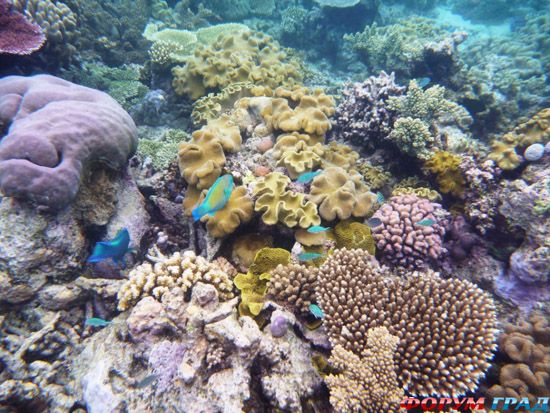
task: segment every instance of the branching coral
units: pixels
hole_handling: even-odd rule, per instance
[[[273,172],[260,179],[253,190],[253,194],[257,197],[255,205],[255,211],[262,212],[262,220],[269,225],[274,225],[280,222],[291,228],[298,225],[302,228],[307,228],[311,226],[320,224],[320,219],[315,204],[306,200],[305,195],[300,193],[296,193],[286,189],[290,182],[289,178],[277,172]]]
[[[432,147],[437,140],[432,135],[427,125],[422,120],[409,117],[400,117],[395,122],[394,128],[388,137],[401,151],[407,154],[418,157],[425,160],[430,155]]]
[[[309,313],[309,305],[315,302],[315,286],[317,274],[308,267],[297,264],[291,264],[289,265],[279,265],[271,273],[271,277],[269,282],[268,293],[271,296],[277,301],[292,308],[297,315]]]
[[[384,259],[394,265],[412,268],[423,268],[431,261],[437,261],[445,251],[443,247],[443,239],[447,222],[448,214],[440,205],[414,195],[404,195],[390,198],[373,216],[381,220],[382,224],[373,229],[373,236]],[[424,220],[431,220],[423,225]]]
[[[311,185],[311,189],[309,197],[307,198],[319,206],[319,214],[326,220],[331,221],[338,219],[343,220],[352,217],[363,217],[371,213],[376,202],[376,195],[369,191],[367,186],[362,180],[361,176],[356,172],[347,173],[343,168],[337,167],[329,167],[324,170],[322,174],[314,178]]]
[[[494,304],[490,296],[468,281],[440,279],[435,272],[412,273],[404,278],[389,278],[386,270],[378,265],[374,257],[364,251],[343,249],[335,251],[319,269],[318,282],[316,288],[317,301],[325,314],[325,324],[332,343],[358,355],[369,345],[368,332],[374,327],[385,327],[391,335],[400,338],[395,355],[396,369],[401,386],[413,395],[459,395],[474,390],[490,365],[488,361],[492,356],[497,330]]]
[[[173,69],[173,86],[177,94],[188,95],[193,99],[197,99],[209,92],[219,90],[231,83],[249,81],[257,84],[275,87],[282,85],[292,85],[301,79],[297,63],[288,59],[286,54],[272,38],[263,34],[249,31],[221,34],[212,45],[200,45],[195,49],[193,57],[189,58],[185,67],[177,67]]]
[[[214,263],[210,263],[190,250],[183,253],[176,252],[170,257],[164,256],[158,249],[153,248],[148,257],[152,263],[144,262],[130,272],[128,281],[122,286],[118,294],[118,309],[123,311],[131,307],[142,297],[151,296],[160,301],[164,293],[175,287],[180,287],[184,293],[199,281],[214,285],[218,291],[221,299],[226,300],[234,298],[233,283],[229,275]]]
[[[341,413],[354,412],[377,413],[384,412],[388,413],[403,412],[399,404],[404,396],[404,390],[399,386],[396,371],[395,353],[399,342],[399,338],[390,334],[385,327],[376,327],[368,330],[367,335],[366,345],[359,356],[339,345],[332,350],[329,362],[332,367],[341,372],[337,374],[330,374],[324,379],[330,390],[330,401],[336,412]]]

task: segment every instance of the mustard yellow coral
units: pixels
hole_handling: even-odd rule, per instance
[[[225,155],[220,141],[215,135],[210,132],[201,132],[199,137],[200,143],[194,137],[192,141],[180,144],[178,155],[178,163],[181,174],[188,184],[195,186],[199,189],[209,188],[221,174],[222,167],[225,163]]]
[[[446,194],[448,193],[457,196],[461,196],[465,187],[465,180],[459,167],[462,161],[458,155],[445,151],[438,151],[425,163],[425,167],[432,173],[436,174],[436,180],[441,192]]]
[[[327,168],[333,166],[340,167],[349,170],[355,166],[355,164],[359,158],[359,154],[351,148],[349,146],[332,141],[325,149],[323,160],[323,167]]]
[[[525,147],[535,143],[540,143],[544,144],[550,141],[550,108],[544,108],[527,121],[517,126],[514,131],[519,138],[519,144]]]
[[[262,212],[262,220],[269,225],[274,225],[280,222],[291,228],[297,226],[304,228],[320,224],[320,219],[315,204],[306,200],[304,194],[294,192],[286,190],[287,185],[292,181],[286,176],[277,172],[273,172],[260,179],[256,183],[253,193],[257,198],[255,205],[255,211]]]
[[[521,163],[521,159],[516,152],[517,139],[516,135],[510,134],[502,136],[502,140],[496,140],[491,143],[492,151],[489,155],[488,158],[496,162],[499,167],[504,170],[512,170],[518,167]]]
[[[353,171],[349,173],[342,168],[338,167],[331,167],[324,170],[322,174],[314,178],[311,185],[311,190],[308,198],[313,202],[319,206],[319,213],[321,217],[329,221],[336,219],[345,220],[352,216],[357,217],[363,217],[369,214],[372,210],[376,202],[376,195],[371,192],[362,180],[361,176],[357,172]]]
[[[357,222],[346,221],[341,222],[336,225],[333,231],[333,235],[336,242],[336,247],[340,249],[342,248],[353,249],[361,249],[366,250],[369,254],[374,255],[376,250],[374,238],[373,238],[370,227],[364,224]]]
[[[278,161],[276,165],[285,167],[292,179],[296,179],[300,175],[316,168],[321,164],[324,148],[320,143],[312,144],[316,141],[310,137],[310,135],[294,132],[291,134],[287,134],[279,136],[273,150],[273,157]]]

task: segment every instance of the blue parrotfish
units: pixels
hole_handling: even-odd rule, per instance
[[[324,254],[317,253],[311,252],[303,252],[305,253],[301,253],[298,255],[298,259],[301,261],[309,261],[324,257]]]
[[[94,318],[90,318],[86,319],[85,324],[85,326],[102,327],[104,327],[112,323],[112,321],[108,321],[100,318],[98,318],[92,317]]]
[[[110,258],[116,263],[120,263],[125,264],[124,257],[128,252],[136,251],[133,248],[129,248],[130,240],[130,235],[127,229],[124,228],[118,232],[114,239],[107,241],[103,241],[97,242],[91,255],[86,262],[91,263],[95,263],[103,261]]]
[[[422,77],[417,79],[416,78],[416,82],[422,89],[431,83],[431,78],[427,77]]]
[[[313,226],[309,228],[308,227],[307,232],[315,234],[316,233],[324,232],[328,230],[329,228],[330,227],[317,226]]]
[[[435,224],[435,222],[434,220],[430,218],[427,218],[417,222],[416,225],[423,226],[431,226]]]
[[[322,319],[324,316],[324,314],[321,308],[316,304],[310,304],[309,307],[310,312],[314,315],[314,317],[318,319]]]
[[[316,170],[318,171],[313,171],[304,173],[299,176],[296,181],[296,182],[305,184],[311,181],[317,176],[321,174],[323,172],[320,170]]]
[[[384,195],[380,192],[377,192],[376,194],[377,198],[377,202],[381,204],[384,203],[385,199]]]
[[[208,191],[205,198],[199,206],[193,209],[192,215],[195,222],[201,219],[205,215],[214,216],[216,212],[224,208],[227,203],[228,202],[234,187],[233,175],[225,174],[217,179]]]

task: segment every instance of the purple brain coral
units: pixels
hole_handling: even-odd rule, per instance
[[[56,209],[66,206],[73,200],[78,191],[82,174],[98,163],[116,170],[122,168],[137,148],[137,130],[132,118],[108,94],[47,75],[38,75],[30,77],[10,76],[0,79],[0,190],[6,196],[21,198]]]
[[[425,268],[429,262],[434,262],[441,258],[444,253],[443,240],[448,222],[448,213],[438,204],[414,195],[400,195],[391,198],[372,216],[381,220],[382,224],[373,229],[373,236],[384,260],[394,265],[409,268]]]

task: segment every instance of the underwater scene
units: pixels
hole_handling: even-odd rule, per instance
[[[550,0],[0,0],[0,413],[351,413],[550,412]]]

